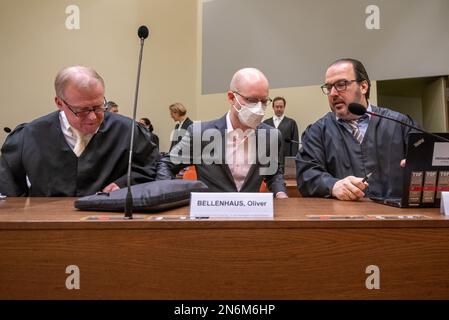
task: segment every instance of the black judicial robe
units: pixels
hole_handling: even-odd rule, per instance
[[[293,119],[289,118],[285,116],[283,120],[280,123],[277,129],[281,132],[284,141],[282,141],[283,149],[283,157],[290,156],[296,156],[298,149],[298,144],[296,143],[286,142],[285,139],[289,139],[291,140],[298,141],[299,136],[297,122]],[[265,120],[264,123],[265,123],[275,128],[273,119],[272,117]]]
[[[400,166],[400,161],[405,158],[408,138],[409,128],[392,121],[372,116],[361,145],[343,125],[337,121],[334,113],[330,112],[322,118],[307,128],[302,136],[302,147],[296,157],[298,189],[303,196],[310,196],[331,197],[332,188],[337,181],[350,175],[362,177],[372,171],[372,176],[368,179],[369,186],[365,193],[367,197],[373,196],[384,197],[402,197],[403,170]],[[400,113],[384,108],[372,106],[372,111],[417,126],[413,119]]]
[[[126,177],[129,158],[129,149],[132,119],[114,113],[106,112],[104,120],[82,154],[78,159],[66,141],[61,129],[58,110],[29,123],[18,126],[7,138],[2,148],[0,160],[0,192],[9,196],[82,196],[93,194],[101,190],[109,184],[114,182],[120,187],[126,186]],[[154,180],[156,172],[157,147],[151,142],[150,133],[144,128],[136,123],[134,141],[132,169],[132,184],[148,182]],[[32,186],[28,188],[26,180],[27,175]]]

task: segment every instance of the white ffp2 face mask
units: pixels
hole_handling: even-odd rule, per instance
[[[241,108],[239,111],[233,104],[233,106],[238,113],[238,117],[241,123],[249,127],[254,129],[255,128],[260,124],[263,118],[265,113],[265,109],[260,101],[255,105],[250,107],[246,106],[242,106],[236,96],[235,99]]]

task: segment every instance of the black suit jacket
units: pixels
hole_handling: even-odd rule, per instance
[[[282,144],[283,142],[283,156],[296,156],[297,153],[300,146],[296,143],[286,142],[285,139],[288,139],[298,141],[299,136],[298,131],[298,127],[296,121],[292,119],[285,116],[279,125],[277,129],[281,132],[283,139]],[[263,122],[273,127],[274,127],[274,122],[272,117]]]
[[[187,132],[188,127],[193,124],[193,121],[189,118],[187,117],[180,128],[175,126],[174,132],[169,151],[171,151],[176,144],[180,142],[185,132],[186,130]]]
[[[207,122],[196,122],[188,128],[188,132],[170,153],[161,158],[157,167],[157,180],[172,179],[182,168],[195,163],[198,178],[208,186],[210,192],[237,192],[237,188],[234,182],[234,179],[228,165],[225,163],[226,127],[226,115],[219,119]],[[264,179],[269,190],[275,193],[282,191],[286,192],[283,175],[283,162],[281,156],[281,145],[280,136],[277,131],[265,124],[260,124],[256,130],[257,149],[262,146],[263,141],[258,136],[266,138],[265,149],[268,155],[275,151],[275,163],[271,163],[274,167],[274,173],[271,169],[272,174],[263,174],[265,169],[272,168],[269,163],[263,163],[257,159],[256,163],[251,166],[240,191],[243,192],[258,192],[261,184]],[[270,138],[277,139],[277,150],[270,150]],[[217,135],[216,145],[219,150],[209,152],[214,140],[213,134]],[[197,139],[201,139],[200,143],[196,144]],[[212,138],[205,139],[206,135]],[[197,151],[193,149],[200,147]],[[182,155],[178,154],[183,151]]]

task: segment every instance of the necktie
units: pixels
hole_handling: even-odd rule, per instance
[[[78,158],[82,154],[86,146],[87,137],[75,129],[74,132],[76,136],[76,142],[73,151],[76,155]]]
[[[357,140],[359,144],[361,144],[363,140],[363,136],[358,126],[358,121],[356,120],[350,120],[346,122],[350,125],[352,132],[352,134],[356,140]]]

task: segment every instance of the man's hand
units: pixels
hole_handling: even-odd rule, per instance
[[[400,166],[404,168],[406,165],[406,159],[402,159],[400,162]]]
[[[354,201],[364,197],[365,195],[363,191],[368,186],[368,182],[362,182],[363,178],[358,178],[353,176],[349,176],[336,182],[332,190],[332,196],[340,200],[350,200]]]
[[[282,192],[277,192],[276,194],[276,198],[279,199],[288,198],[288,195],[284,192],[280,191]]]
[[[120,189],[118,185],[114,183],[112,183],[110,184],[103,189],[102,192],[110,192]]]

